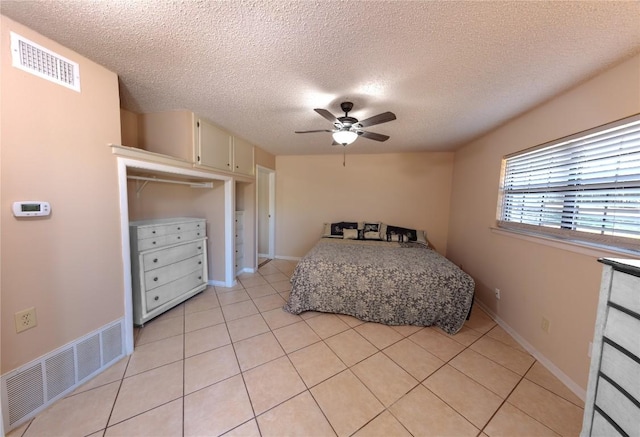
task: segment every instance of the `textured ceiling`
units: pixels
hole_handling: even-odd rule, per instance
[[[351,153],[378,153],[402,151],[452,150],[559,93],[640,51],[640,2],[582,1],[504,1],[411,1],[228,1],[4,1],[0,2],[1,13],[103,65],[119,75],[122,107],[137,112],[189,109],[274,154],[316,154],[341,152],[341,147],[332,147],[329,133],[297,134],[293,131],[331,128],[331,124],[312,110],[323,107],[340,116],[339,102],[349,100],[355,103],[351,116],[361,119],[389,110],[399,119],[366,129],[392,137],[383,143],[361,138],[349,147]]]

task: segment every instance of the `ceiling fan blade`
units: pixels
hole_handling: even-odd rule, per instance
[[[312,133],[323,132],[327,132],[331,133],[334,131],[325,129],[323,130],[318,130],[300,131],[294,131],[294,133]]]
[[[366,138],[377,141],[381,141],[382,142],[388,140],[390,137],[386,135],[370,132],[363,131],[359,131],[358,134],[359,135]]]
[[[319,108],[317,108],[313,110],[315,111],[320,115],[332,123],[340,123],[338,119],[332,114],[327,110]]]
[[[391,121],[396,119],[395,113],[390,112],[385,112],[358,122],[361,127],[366,127],[383,123]]]

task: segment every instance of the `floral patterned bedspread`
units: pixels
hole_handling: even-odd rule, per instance
[[[376,241],[362,241],[322,238],[298,264],[291,279],[292,287],[288,303],[283,308],[294,315],[310,310],[351,315],[365,321],[377,322],[392,325],[414,325],[427,326],[435,324],[451,335],[460,330],[471,307],[475,284],[472,278],[447,259],[435,251],[419,244]]]

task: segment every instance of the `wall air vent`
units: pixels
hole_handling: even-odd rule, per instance
[[[79,65],[11,31],[11,38],[12,65],[18,68],[40,77],[74,90],[80,93],[80,86]]]
[[[60,399],[94,376],[103,371],[124,356],[124,319],[119,319],[26,364],[0,377],[0,390],[2,405],[1,411],[5,433],[29,420],[52,404],[56,400]]]

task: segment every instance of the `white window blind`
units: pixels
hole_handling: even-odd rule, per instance
[[[552,237],[583,241],[640,252],[640,114],[632,117],[542,145],[504,158],[498,221],[499,227],[544,234]]]

